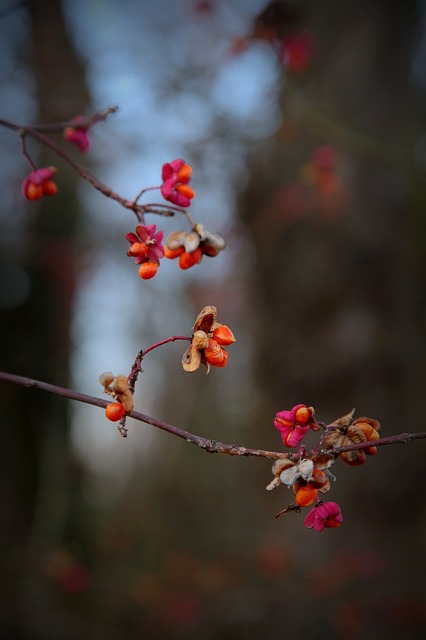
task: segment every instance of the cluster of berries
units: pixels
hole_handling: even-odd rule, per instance
[[[224,347],[233,344],[236,340],[233,333],[229,327],[216,321],[217,310],[216,307],[210,305],[203,308],[198,315],[193,327],[191,342],[182,359],[182,366],[185,371],[192,372],[197,371],[201,364],[205,365],[208,373],[210,369],[210,365],[220,368],[226,366],[228,359],[228,354]]]
[[[330,489],[330,479],[335,479],[329,470],[338,457],[351,466],[365,463],[366,455],[373,455],[378,452],[374,443],[379,437],[380,424],[375,420],[364,417],[353,420],[353,411],[325,428],[325,432],[316,447],[307,455],[303,446],[297,454],[281,458],[275,461],[272,470],[274,478],[267,487],[268,491],[282,484],[292,488],[295,501],[278,515],[316,504],[305,519],[304,523],[306,527],[321,531],[325,528],[338,527],[343,520],[339,505],[334,502],[323,502],[318,499],[319,494],[326,494]],[[319,431],[323,425],[316,423],[314,409],[303,404],[298,404],[289,411],[282,411],[276,414],[274,424],[279,432],[286,447],[296,447],[310,430]],[[350,445],[364,443],[372,441],[372,445],[361,449],[355,449],[335,454],[333,450]]]
[[[56,194],[58,189],[57,185],[52,179],[57,171],[56,167],[50,166],[37,169],[33,169],[23,182],[21,187],[23,195],[26,199],[34,201],[46,196],[52,196]],[[63,136],[66,141],[75,144],[80,152],[87,152],[91,144],[88,132],[91,125],[81,116],[77,116],[72,120],[72,125],[68,126],[63,129]]]
[[[127,233],[126,238],[130,244],[127,255],[134,258],[136,264],[140,265],[138,272],[141,279],[149,279],[155,276],[160,265],[160,258],[165,257],[171,259],[178,258],[179,267],[184,270],[200,263],[204,255],[214,257],[225,248],[225,240],[220,234],[208,231],[202,224],[196,222],[189,231],[175,231],[170,234],[163,247],[163,231],[157,231],[156,225],[137,225],[135,232]],[[163,165],[162,170],[163,183],[159,188],[164,198],[178,207],[189,207],[195,194],[189,183],[192,172],[192,167],[182,159],[177,159]]]
[[[191,338],[179,337],[190,340],[190,344],[182,359],[182,366],[185,371],[194,372],[199,369],[201,364],[205,365],[208,373],[211,366],[222,368],[226,366],[228,359],[228,352],[223,348],[232,345],[236,340],[232,331],[227,325],[219,323],[216,319],[217,313],[216,307],[210,305],[203,308],[198,315],[194,324]],[[105,372],[99,377],[99,381],[106,393],[114,398],[114,402],[109,403],[106,408],[106,417],[111,421],[116,422],[120,421],[122,428],[120,432],[125,435],[124,423],[126,416],[134,409],[133,394],[128,382],[132,377],[132,372],[128,378],[123,374],[116,376],[110,372]],[[149,351],[165,342],[161,342],[146,350]],[[178,338],[173,336],[173,340]]]

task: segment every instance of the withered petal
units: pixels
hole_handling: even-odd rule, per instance
[[[200,352],[192,342],[191,344],[187,349],[184,354],[182,360],[182,366],[184,370],[190,372],[194,372],[199,369],[201,362],[201,350]]]
[[[344,429],[348,427],[352,419],[355,409],[352,409],[352,411],[344,416],[341,417],[337,419],[328,426],[332,427],[335,427],[340,429]]]
[[[199,330],[209,333],[216,319],[217,311],[216,307],[210,305],[203,308],[201,312],[198,315],[193,328],[194,333]]]
[[[184,246],[185,250],[187,253],[191,253],[197,249],[200,243],[200,238],[198,234],[194,232],[189,232],[185,234],[184,242]]]
[[[186,233],[185,231],[175,231],[170,233],[168,237],[166,242],[166,246],[171,250],[175,250],[184,245]]]

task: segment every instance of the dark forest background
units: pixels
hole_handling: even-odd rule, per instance
[[[159,177],[161,163],[183,155],[194,166],[193,183],[201,203],[198,218],[228,238],[227,252],[189,272],[176,274],[176,264],[162,268],[154,282],[140,282],[126,254],[125,234],[135,226],[130,214],[89,189],[72,170],[42,147],[31,146],[40,166],[57,164],[59,194],[36,205],[24,203],[19,190],[27,170],[15,133],[1,129],[0,369],[101,396],[93,371],[127,371],[137,350],[172,334],[187,334],[201,306],[214,303],[237,337],[226,369],[191,376],[180,371],[181,346],[174,343],[145,363],[137,409],[204,436],[251,447],[279,450],[282,442],[272,423],[275,413],[301,402],[315,406],[318,419],[328,422],[351,410],[381,420],[383,435],[424,430],[424,393],[426,378],[426,147],[425,2],[344,1],[263,3],[182,1],[173,4],[127,1],[84,4],[56,0],[35,0],[2,3],[0,10],[1,115],[22,123],[59,121],[106,107],[100,82],[115,85],[119,113],[95,130],[92,155],[77,158],[121,193],[127,158],[141,158]],[[336,464],[331,498],[339,502],[345,518],[341,528],[320,533],[303,528],[303,518],[293,513],[277,520],[273,516],[291,501],[287,490],[264,491],[271,478],[269,461],[209,455],[147,425],[133,424],[125,441],[94,407],[74,407],[64,399],[1,383],[0,396],[2,506],[0,510],[1,578],[0,637],[37,640],[149,638],[313,638],[413,639],[425,637],[425,562],[424,441],[383,448],[360,469]],[[256,50],[271,58],[272,80],[250,121],[243,104],[257,80],[251,74],[241,78],[241,104],[227,110],[210,97],[215,73]],[[182,121],[182,137],[167,157],[156,157],[168,137],[161,126],[149,136],[139,100],[146,90],[145,109],[158,110],[165,126]],[[281,39],[308,33],[301,64],[293,66],[278,57]],[[197,136],[185,111],[196,95],[208,123]],[[122,51],[140,72],[144,89],[129,82]],[[130,196],[152,179],[136,168]],[[112,74],[101,75],[99,56]],[[110,45],[102,51],[98,31]],[[92,352],[99,332],[105,341]],[[124,39],[116,37],[118,15]],[[269,108],[277,120],[264,117]]]

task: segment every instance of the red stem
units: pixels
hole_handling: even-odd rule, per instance
[[[148,353],[156,348],[168,343],[178,340],[183,340],[190,341],[192,337],[184,336],[172,336],[154,344],[142,351],[142,357],[144,356]]]

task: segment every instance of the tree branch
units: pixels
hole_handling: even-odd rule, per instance
[[[136,420],[150,425],[167,432],[192,444],[210,453],[218,453],[242,457],[258,457],[272,459],[279,459],[289,457],[292,453],[280,452],[249,448],[232,444],[228,444],[199,436],[180,428],[133,410],[128,416]],[[72,400],[88,404],[102,408],[106,408],[110,401],[99,398],[37,380],[0,371],[0,380],[25,387],[43,391]],[[426,431],[417,433],[404,433],[379,439],[374,441],[374,446],[381,446],[393,444],[403,444],[418,439],[426,438]],[[333,455],[337,455],[342,452],[371,447],[372,441],[353,444],[338,448],[327,450],[323,452]]]
[[[138,421],[144,422],[187,441],[210,453],[220,453],[235,456],[251,456],[275,459],[284,458],[288,456],[286,453],[247,448],[243,446],[228,444],[198,436],[180,428],[133,410],[128,416]],[[111,401],[92,396],[44,382],[4,372],[0,372],[0,380],[8,382],[29,388],[43,391],[72,400],[88,404],[102,408],[105,408]]]

